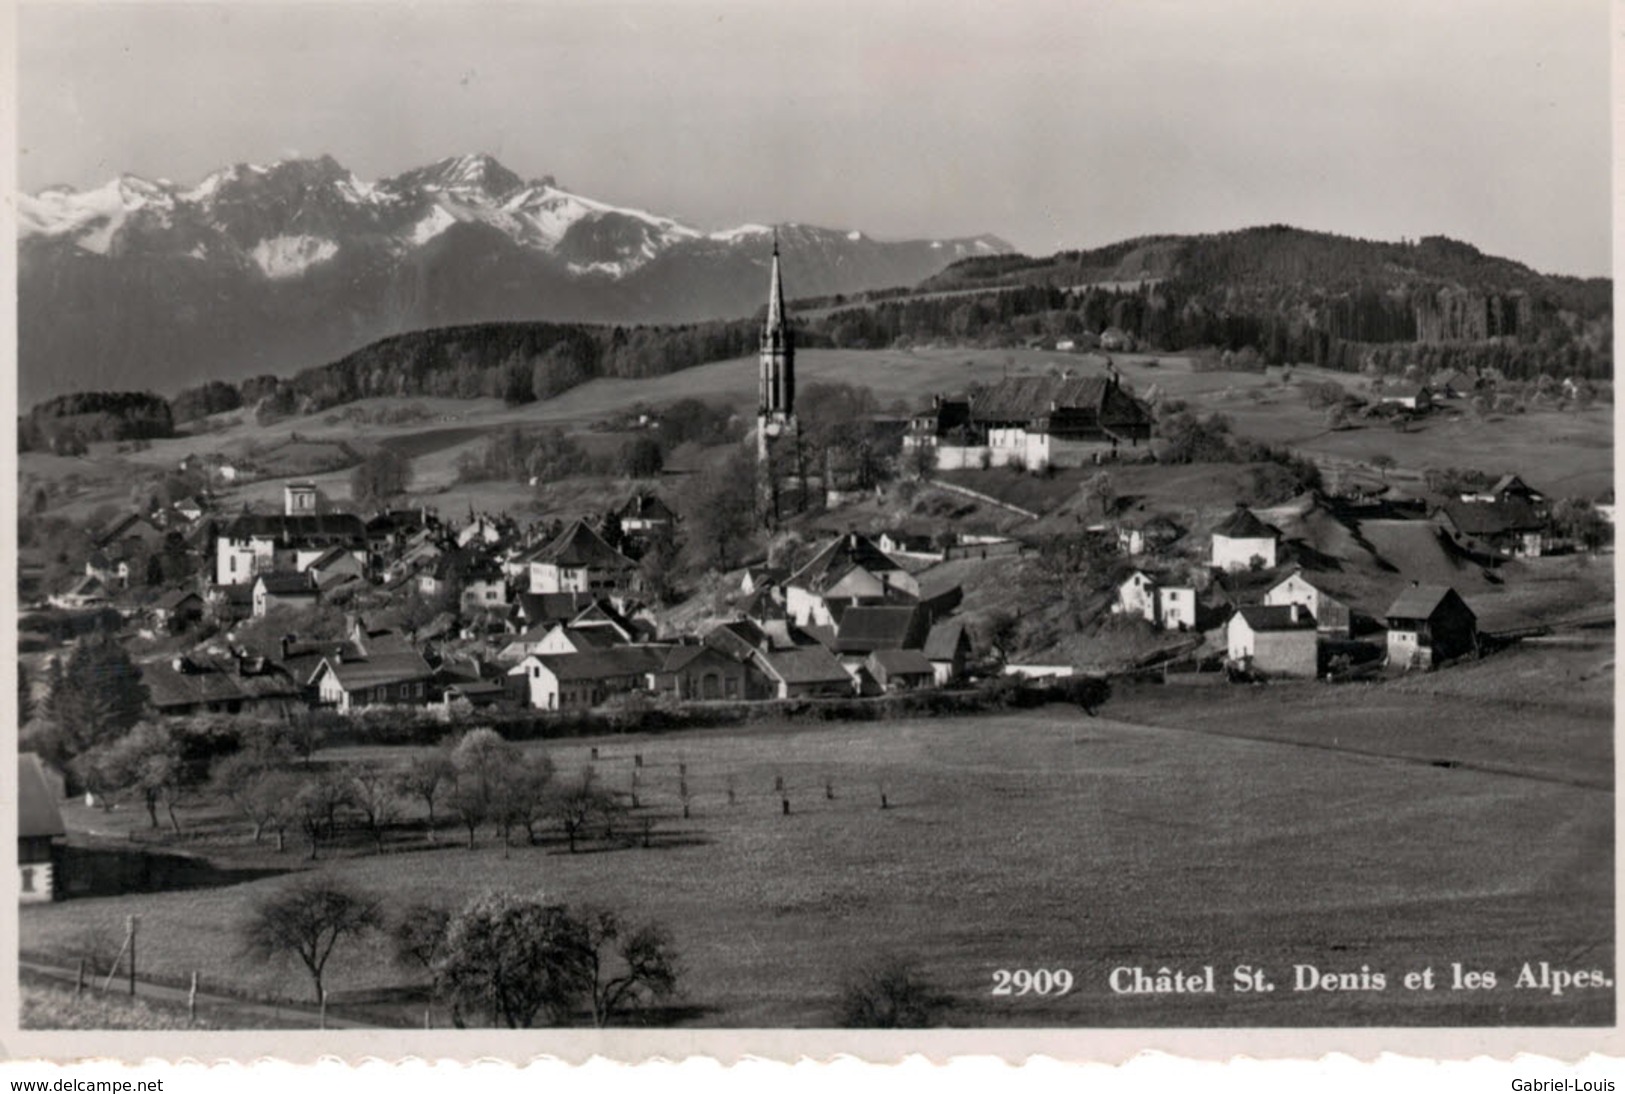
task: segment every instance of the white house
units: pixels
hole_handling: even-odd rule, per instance
[[[1214,568],[1230,571],[1253,569],[1256,558],[1261,568],[1268,569],[1277,566],[1277,551],[1280,534],[1278,530],[1261,520],[1245,507],[1239,507],[1213,530],[1211,563]]]
[[[1265,593],[1265,605],[1275,606],[1300,605],[1315,621],[1318,633],[1347,638],[1350,632],[1350,612],[1348,606],[1311,583],[1299,571],[1295,571]]]
[[[608,594],[626,591],[637,568],[633,562],[611,546],[581,520],[577,520],[559,536],[529,557],[530,581],[529,591],[533,593],[551,593],[570,592]]]
[[[1112,609],[1113,613],[1138,616],[1152,622],[1156,621],[1156,582],[1143,572],[1136,569],[1119,585],[1118,598]]]
[[[589,710],[615,695],[650,689],[652,675],[662,668],[671,647],[638,646],[563,655],[530,655],[510,670],[508,675],[523,677],[527,702],[532,708],[550,711]]]
[[[833,625],[832,605],[910,603],[918,602],[919,590],[917,580],[864,535],[849,533],[835,539],[785,582],[786,608],[789,615],[798,625]]]
[[[1197,626],[1197,604],[1195,587],[1186,586],[1159,586],[1156,591],[1156,623],[1161,629],[1171,631],[1195,630]]]
[[[1227,625],[1227,651],[1230,661],[1241,667],[1272,676],[1313,678],[1317,672],[1317,639],[1314,621],[1300,605],[1290,604],[1285,606],[1247,605],[1238,609]]]

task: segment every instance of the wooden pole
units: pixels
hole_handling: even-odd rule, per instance
[[[133,997],[136,993],[136,935],[138,924],[138,918],[133,915],[127,917],[128,947],[128,993]]]
[[[195,1022],[196,1012],[196,1002],[198,979],[198,974],[195,969],[191,974],[187,1005],[188,1007],[189,1023]]]
[[[86,982],[86,962],[85,958],[79,957],[76,982],[76,998],[82,996]]]
[[[320,1010],[319,1015],[320,1029],[325,1030],[327,1019],[327,990],[323,987],[320,994]]]
[[[431,1007],[426,1005],[424,1013],[424,1029],[428,1031],[431,1027]]]

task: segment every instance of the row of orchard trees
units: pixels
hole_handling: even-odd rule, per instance
[[[427,838],[432,841],[440,818],[453,818],[466,831],[468,848],[474,849],[480,830],[489,828],[508,848],[519,831],[533,845],[544,825],[554,821],[568,838],[572,853],[589,829],[600,823],[610,838],[623,807],[618,797],[601,787],[591,767],[572,780],[556,780],[554,766],[545,754],[523,751],[491,728],[476,728],[430,753],[416,756],[403,765],[365,762],[329,764],[317,769],[291,766],[284,748],[244,749],[217,762],[212,773],[212,787],[253,825],[256,843],[271,833],[282,851],[290,830],[304,838],[311,859],[336,838],[344,821],[361,823],[381,853],[386,832],[420,805],[426,820]]]
[[[597,907],[571,907],[540,894],[526,895],[505,891],[485,892],[455,911],[434,905],[413,905],[393,920],[385,916],[382,897],[325,874],[311,874],[271,892],[255,904],[241,931],[246,953],[263,959],[296,961],[310,976],[317,1002],[325,1002],[328,964],[337,949],[383,931],[391,935],[398,963],[427,970],[436,996],[449,1009],[458,1028],[477,1021],[517,1029],[537,1024],[568,1025],[585,1012],[595,1026],[603,1027],[629,1011],[675,994],[680,967],[670,932],[657,924],[634,924],[617,912]]]

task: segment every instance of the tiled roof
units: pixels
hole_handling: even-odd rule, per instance
[[[309,573],[270,572],[261,574],[256,578],[255,586],[263,585],[267,594],[277,596],[316,596],[318,591]]]
[[[338,539],[364,541],[366,537],[366,525],[355,514],[341,513],[291,515],[281,514],[243,514],[231,521],[222,534],[232,539],[270,538],[289,542],[308,539]]]
[[[179,672],[168,662],[152,662],[141,666],[142,683],[147,687],[152,705],[160,709],[258,699],[299,698],[300,686],[282,667],[268,664],[263,671],[242,674],[234,661],[192,655],[184,659],[185,669]]]
[[[348,692],[374,687],[431,678],[434,671],[420,654],[414,653],[387,653],[369,657],[361,661],[341,661],[329,658],[324,661],[343,689]]]
[[[930,629],[922,651],[929,660],[952,660],[955,656],[965,632],[963,621],[951,620],[939,623]]]
[[[1315,621],[1309,613],[1294,605],[1269,606],[1265,605],[1246,605],[1238,608],[1238,613],[1253,631],[1260,632],[1311,630],[1315,629]]]
[[[1454,597],[1459,601],[1459,597],[1450,586],[1418,584],[1402,591],[1385,613],[1387,618],[1402,620],[1429,619],[1447,598]],[[1466,609],[1470,616],[1472,610]]]
[[[671,646],[625,646],[606,650],[564,655],[537,655],[535,659],[541,662],[560,680],[592,680],[613,677],[639,675],[659,671],[670,653]]]
[[[888,556],[866,536],[853,532],[838,537],[822,549],[787,581],[787,585],[818,591],[834,583],[855,567],[874,573],[896,572],[904,568]]]
[[[588,567],[602,569],[631,569],[634,565],[630,559],[614,549],[595,531],[578,518],[554,540],[529,557],[531,562],[569,567]]]
[[[1463,502],[1459,500],[1447,501],[1442,507],[1456,526],[1463,532],[1475,536],[1498,535],[1523,531],[1540,531],[1549,526],[1549,519],[1543,516],[1523,497],[1513,495],[1494,502]]]
[[[851,677],[835,658],[820,645],[764,652],[760,656],[765,668],[773,675],[789,684],[835,682],[850,682]]]
[[[912,649],[885,649],[872,652],[869,659],[875,665],[891,675],[931,675],[934,671],[931,662],[921,651]]]
[[[910,646],[917,648],[924,641],[925,623],[923,615],[913,606],[850,606],[842,615],[837,635],[837,648],[842,653],[866,653],[881,649],[898,649]]]
[[[1252,539],[1275,538],[1279,536],[1279,530],[1259,519],[1247,508],[1237,507],[1234,512],[1213,529],[1213,535],[1233,539]]]

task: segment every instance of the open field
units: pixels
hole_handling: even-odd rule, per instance
[[[124,503],[134,476],[172,466],[189,453],[234,455],[288,444],[296,433],[302,445],[316,447],[343,441],[361,450],[385,444],[412,457],[417,490],[436,494],[454,484],[457,461],[493,430],[516,425],[583,428],[641,405],[658,406],[686,397],[727,402],[749,415],[756,395],[756,360],[752,357],[707,364],[671,374],[637,380],[597,379],[543,402],[508,408],[498,400],[407,397],[365,399],[346,408],[259,425],[239,411],[220,417],[208,432],[155,441],[141,451],[118,453],[114,444],[94,444],[88,457],[72,458],[24,452],[19,466],[23,481],[61,482],[76,474],[82,484],[52,511],[82,518],[100,505]],[[1113,354],[1112,361],[1132,389],[1187,400],[1201,411],[1226,413],[1240,435],[1284,446],[1319,459],[1358,465],[1383,452],[1399,461],[1391,476],[1408,482],[1427,467],[1474,466],[1491,473],[1515,469],[1553,496],[1600,493],[1612,484],[1612,407],[1602,405],[1580,413],[1542,409],[1480,421],[1469,413],[1433,416],[1403,435],[1382,424],[1329,433],[1322,411],[1308,405],[1308,387],[1330,381],[1361,392],[1364,377],[1298,365],[1287,384],[1278,368],[1264,372],[1197,371],[1180,355]],[[840,382],[869,386],[882,407],[915,409],[933,396],[1015,375],[1100,369],[1101,356],[1020,349],[919,347],[881,350],[803,350],[797,359],[799,383]],[[280,478],[227,491],[227,503],[274,501]],[[310,475],[337,501],[348,497],[346,470]],[[407,419],[381,424],[393,414]],[[305,474],[291,464],[287,474]]]
[[[641,812],[655,818],[653,844],[570,855],[558,839],[505,851],[485,834],[478,850],[424,843],[419,829],[401,829],[382,857],[349,852],[310,865],[296,849],[281,857],[240,841],[189,846],[238,865],[328,870],[384,893],[394,909],[419,900],[456,902],[492,885],[543,891],[560,900],[608,904],[669,925],[685,962],[682,1022],[724,1026],[826,1025],[842,973],[889,953],[911,954],[957,1000],[951,1024],[1053,1026],[1409,1024],[1604,1024],[1613,1021],[1612,993],[1520,991],[1509,986],[1522,961],[1604,970],[1613,967],[1611,718],[1589,704],[1601,688],[1601,654],[1542,651],[1520,671],[1591,673],[1583,703],[1562,708],[1502,707],[1398,684],[1332,691],[1322,687],[1227,689],[1199,705],[1170,691],[1130,690],[1093,719],[1062,705],[1005,716],[723,731],[547,744],[561,774],[577,772],[596,743],[606,786],[628,789],[634,750],[644,753]],[[280,882],[265,877],[230,885],[23,908],[21,946],[28,956],[63,952],[87,926],[143,916],[145,965],[158,975],[182,979],[191,969],[250,994],[304,997],[309,985],[295,970],[242,964],[234,935],[249,902]],[[415,976],[390,966],[381,941],[335,955],[330,979],[341,1013],[421,1022]],[[1116,965],[1218,970],[1218,995],[1114,997],[1106,977]],[[1071,995],[1046,1000],[991,997],[994,969],[1065,967],[1079,979]],[[1432,965],[1444,977],[1451,962],[1497,971],[1502,986],[1482,993],[1401,990],[1399,974]],[[1331,971],[1384,971],[1386,992],[1292,991],[1294,963]],[[1279,989],[1270,996],[1228,992],[1229,969],[1241,963],[1264,967]],[[114,835],[141,818],[71,808],[69,827]],[[693,820],[679,818],[675,789],[679,758],[697,792]],[[404,757],[409,749],[348,749],[317,758]],[[782,774],[794,812],[782,817],[772,784]],[[893,808],[877,808],[882,785]]]

